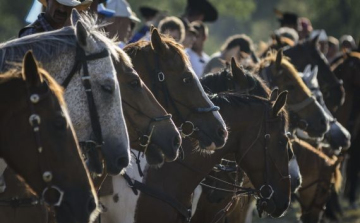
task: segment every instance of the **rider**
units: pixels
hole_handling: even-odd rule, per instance
[[[31,24],[23,28],[19,32],[19,37],[27,36],[28,35],[48,31],[50,31],[62,28],[65,26],[70,25],[70,17],[72,9],[75,8],[79,11],[86,10],[91,4],[93,0],[38,0],[45,8],[45,12],[40,13],[37,20]]]

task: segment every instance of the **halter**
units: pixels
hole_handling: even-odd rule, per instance
[[[306,108],[310,105],[316,102],[316,99],[311,96],[298,103],[291,104],[287,103],[286,108],[288,109],[292,122],[290,123],[295,123],[296,126],[301,126],[301,129],[306,130],[309,124],[306,120],[301,118],[297,113],[302,110]],[[259,72],[259,76],[269,84],[269,86],[273,86],[274,81],[272,77],[266,74],[265,70],[270,68],[269,67],[265,67],[265,69],[261,69]]]
[[[331,182],[330,187],[326,187],[325,187],[320,183],[324,183],[328,186],[329,180],[324,179],[322,173],[322,171],[319,171],[320,175],[320,177],[307,185],[308,186],[301,187],[298,191],[298,192],[307,190],[308,189],[316,185],[316,188],[315,195],[312,200],[310,204],[306,209],[306,207],[303,203],[300,198],[297,194],[293,194],[295,198],[299,203],[301,207],[303,215],[305,215],[311,212],[312,209],[315,208],[322,211],[325,211],[326,208],[325,203],[326,205],[328,199],[322,204],[316,203],[318,196],[322,194],[321,193],[320,190],[326,188],[326,189],[329,193],[332,189],[333,185]]]
[[[176,115],[180,119],[182,123],[179,128],[179,133],[180,131],[182,137],[185,138],[190,136],[196,131],[202,131],[194,125],[194,123],[188,120],[193,113],[198,114],[207,113],[220,110],[219,106],[203,107],[191,107],[173,98],[171,95],[167,85],[165,75],[162,70],[160,64],[160,60],[159,55],[155,52],[155,63],[156,67],[152,70],[144,53],[144,60],[151,71],[150,73],[150,77],[152,81],[152,91],[157,99],[159,97],[158,90],[160,89],[165,99],[165,107],[171,106],[174,108]],[[184,117],[179,110],[178,105],[180,105],[189,110],[189,114]],[[205,134],[207,133],[202,132]]]
[[[139,143],[140,146],[144,148],[144,155],[147,150],[148,146],[150,145],[151,141],[152,134],[156,125],[154,124],[152,128],[151,127],[152,124],[155,123],[163,121],[170,120],[172,116],[171,114],[167,114],[163,116],[156,117],[154,118],[149,116],[143,112],[136,108],[126,101],[124,100],[122,100],[123,104],[127,105],[135,111],[148,118],[149,118],[149,122],[146,133],[144,133],[138,129],[137,129],[135,124],[131,117],[127,115],[128,117],[127,119],[135,129],[139,137],[138,139]]]
[[[38,152],[40,173],[42,173],[42,179],[46,185],[44,189],[40,195],[39,193],[40,199],[34,198],[30,198],[22,199],[15,197],[8,200],[0,200],[0,206],[22,207],[36,205],[40,203],[45,203],[51,206],[57,206],[57,207],[61,205],[64,197],[64,192],[57,186],[52,183],[53,175],[48,163],[48,159],[45,157],[43,152],[45,148],[44,148],[41,140],[40,131],[41,117],[36,111],[36,105],[41,101],[49,96],[50,94],[49,88],[45,80],[41,87],[46,87],[46,92],[43,94],[32,93],[29,86],[27,86],[27,95],[30,103],[28,103],[31,115],[29,117],[29,123],[32,128],[33,133],[35,138],[37,151]],[[47,200],[47,194],[56,194],[58,199],[57,201],[51,201]]]
[[[100,59],[105,58],[109,56],[109,52],[106,48],[102,52],[86,55],[84,50],[77,44],[75,60],[75,64],[70,72],[61,85],[66,89],[74,75],[78,72],[83,68],[83,76],[81,77],[84,88],[86,93],[88,104],[92,129],[94,134],[94,138],[85,141],[79,142],[84,154],[88,154],[88,159],[93,159],[94,162],[98,163],[100,160],[99,155],[96,149],[101,149],[102,145],[104,144],[102,135],[102,131],[98,113],[93,95],[88,67],[87,62]]]

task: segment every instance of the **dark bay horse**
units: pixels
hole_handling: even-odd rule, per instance
[[[56,213],[58,223],[66,223],[70,222],[87,223],[93,220],[97,213],[97,197],[88,173],[82,160],[70,119],[67,112],[63,97],[63,90],[48,73],[38,67],[31,51],[25,55],[22,67],[22,72],[10,71],[0,76],[0,99],[1,144],[0,157],[4,159],[10,168],[27,183],[35,194],[39,196],[35,203],[43,202],[53,207]],[[0,197],[0,218],[2,222],[33,222],[32,219],[22,219],[21,208],[22,201],[5,191]],[[25,204],[32,205],[27,200]],[[20,206],[16,205],[18,200]]]
[[[278,87],[280,91],[288,90],[289,92],[288,102],[286,107],[290,114],[290,128],[294,129],[297,127],[304,130],[312,137],[322,137],[329,129],[329,121],[324,110],[323,109],[312,95],[310,90],[303,82],[294,66],[284,57],[281,50],[276,53],[270,53],[267,57],[262,60],[255,70],[265,81],[270,87]]]
[[[286,100],[286,93],[281,93],[275,103],[253,96],[240,96],[228,94],[215,96],[212,100],[215,104],[221,107],[221,115],[225,118],[231,129],[228,141],[223,149],[214,151],[212,155],[201,154],[195,151],[196,147],[190,140],[183,140],[183,160],[171,163],[166,163],[159,169],[148,169],[144,181],[149,189],[142,191],[138,201],[135,222],[153,222],[153,216],[157,216],[157,222],[188,222],[191,215],[191,201],[192,194],[199,183],[225,155],[234,153],[238,164],[248,175],[255,187],[255,194],[260,193],[259,197],[262,202],[262,209],[274,217],[279,217],[284,213],[290,203],[290,180],[288,174],[289,147],[288,140],[285,134],[286,124],[285,114],[282,110]],[[268,147],[268,152],[264,152],[264,147]],[[160,199],[156,196],[154,194],[160,195]],[[271,136],[264,136],[270,134]]]
[[[248,71],[237,66],[236,62],[232,59],[231,64],[231,71],[227,69],[215,74],[208,74],[201,79],[201,83],[207,91],[214,93],[226,92],[228,91],[264,97],[267,98],[274,98],[277,94],[275,90],[270,97],[270,91],[262,79]],[[232,194],[221,190],[226,189],[231,190],[233,186],[212,180],[210,177],[206,182],[215,188],[210,188],[203,187],[201,195],[192,222],[207,222],[214,218],[214,216],[226,208],[229,202],[234,199],[233,205],[228,212],[232,217],[237,214],[245,215],[247,214],[243,212],[249,210],[244,205],[249,204],[250,198],[237,197],[235,200]],[[220,165],[220,169],[216,167],[212,172],[211,175],[226,181],[229,181],[235,184],[242,184],[242,179],[244,174],[236,168],[236,164],[232,161],[223,161]],[[295,156],[289,161],[289,172],[291,176],[291,191],[293,192],[297,190],[301,183],[301,178]],[[250,181],[245,175],[244,182]],[[226,223],[229,218],[228,216],[223,219]],[[228,159],[233,160],[230,156]],[[215,189],[220,188],[219,190]]]
[[[170,38],[159,34],[158,29],[152,29],[151,42],[142,41],[127,45],[124,49],[127,54],[131,57],[134,67],[146,85],[149,86],[156,98],[167,111],[172,114],[174,122],[180,129],[183,136],[191,136],[194,132],[194,137],[199,140],[200,148],[208,150],[214,150],[225,145],[228,133],[225,124],[218,111],[218,107],[214,106],[205,93],[191,67],[189,60],[182,47]]]
[[[150,165],[160,165],[164,160],[171,161],[175,160],[177,157],[179,148],[181,144],[181,137],[175,125],[171,119],[171,115],[167,113],[163,107],[158,102],[134,69],[130,59],[126,53],[119,48],[120,61],[114,61],[121,92],[124,112],[127,123],[127,127],[129,134],[131,148],[144,152],[147,157],[150,156],[147,160]],[[148,149],[155,150],[148,152]],[[161,156],[161,160],[157,158]]]
[[[342,83],[342,81],[337,78],[331,70],[327,60],[323,54],[319,50],[317,46],[318,36],[313,39],[309,39],[305,41],[299,43],[292,47],[284,47],[284,54],[291,59],[291,63],[295,66],[298,71],[303,71],[308,64],[312,66],[318,66],[319,70],[318,80],[320,85],[320,88],[324,96],[325,102],[330,111],[334,111],[344,103],[345,96],[345,92]]]

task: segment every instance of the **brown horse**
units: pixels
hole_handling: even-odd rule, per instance
[[[318,42],[318,36],[313,39],[311,39],[299,43],[292,47],[288,47],[284,48],[284,54],[291,59],[291,63],[295,66],[298,71],[303,71],[307,65],[315,66],[317,65],[319,69],[318,79],[321,91],[323,93],[325,102],[330,111],[334,111],[344,103],[345,96],[345,92],[342,83],[342,81],[337,78],[331,70],[327,60],[323,54],[319,50],[317,46]]]
[[[176,125],[180,127],[180,130],[183,136],[188,136],[194,133],[194,137],[199,140],[200,149],[213,150],[223,147],[226,141],[228,133],[225,124],[218,111],[219,108],[213,105],[203,90],[198,79],[191,68],[190,63],[182,47],[172,39],[162,35],[156,29],[152,29],[151,42],[142,41],[130,44],[124,48],[133,61],[134,67],[146,85],[149,86],[156,98],[167,111],[173,115],[173,119]]]
[[[339,191],[342,179],[339,167],[340,162],[336,157],[330,158],[323,153],[316,149],[306,142],[295,139],[292,144],[295,155],[298,161],[303,181],[302,187],[298,191],[298,195],[295,196],[300,203],[302,211],[301,220],[305,223],[316,223],[320,220],[327,201],[329,200],[332,189]],[[245,199],[239,199],[237,203],[232,207],[233,211],[229,213],[223,223],[245,222],[245,219],[248,214],[248,210],[253,210],[248,206],[252,203]],[[246,185],[248,182],[244,182]]]
[[[278,87],[280,91],[287,90],[289,91],[289,95],[288,99],[287,108],[290,113],[290,128],[293,129],[298,127],[306,131],[311,137],[322,137],[329,130],[329,121],[324,110],[312,96],[311,92],[301,79],[296,69],[289,61],[289,60],[283,57],[282,50],[281,50],[276,53],[271,53],[261,61],[259,65],[255,68],[260,75],[270,87]]]
[[[288,207],[290,199],[290,180],[288,176],[288,162],[289,158],[288,149],[288,140],[285,134],[286,122],[285,113],[281,111],[285,104],[286,96],[285,91],[277,99],[275,103],[259,98],[251,96],[240,96],[225,94],[221,94],[212,98],[213,102],[221,107],[221,114],[229,125],[231,130],[228,142],[222,150],[216,150],[213,154],[204,156],[203,154],[193,152],[196,147],[188,140],[183,140],[183,160],[171,163],[165,163],[161,169],[148,169],[147,174],[144,180],[148,189],[142,190],[138,201],[135,221],[140,222],[153,222],[153,216],[157,216],[157,222],[186,222],[190,217],[190,211],[186,209],[191,207],[191,195],[198,184],[225,155],[235,153],[236,161],[241,168],[246,172],[256,188],[253,192],[259,196],[264,210],[274,217],[280,217]],[[265,152],[264,148],[268,148]]]
[[[335,158],[330,158],[320,151],[304,141],[298,140],[293,140],[293,149],[298,161],[303,182],[301,187],[298,191],[297,201],[299,201],[302,211],[301,220],[305,223],[315,223],[319,222],[325,209],[325,206],[330,197],[333,188],[338,192],[341,186],[342,177],[339,167],[340,159]]]
[[[1,96],[0,100],[1,124],[1,145],[0,155],[6,162],[30,187],[40,198],[34,202],[43,202],[54,207],[58,223],[78,222],[86,223],[94,219],[96,213],[97,201],[93,186],[81,157],[69,117],[66,111],[61,87],[43,70],[38,68],[31,51],[24,56],[22,72],[11,71],[0,76],[0,86]],[[31,202],[14,197],[6,197],[6,190],[0,199],[1,207],[0,216],[2,222],[20,222],[21,215],[17,215],[21,208],[23,200],[27,204],[33,204]],[[21,219],[29,223],[32,219]]]
[[[229,202],[233,199],[234,204],[228,211],[232,217],[230,217],[238,220],[232,222],[237,222],[240,218],[240,216],[246,217],[246,212],[248,209],[244,206],[249,204],[251,198],[238,197],[234,198],[232,193],[222,191],[221,189],[231,190],[232,186],[219,182],[213,180],[209,178],[206,183],[214,187],[209,189],[203,186],[201,195],[194,215],[191,222],[208,222],[215,217],[215,215],[225,210]],[[270,98],[269,88],[264,84],[262,79],[246,70],[239,68],[233,59],[231,62],[231,71],[225,69],[217,74],[209,74],[202,78],[201,82],[206,90],[210,92],[217,93],[227,91],[232,91]],[[243,172],[236,167],[236,163],[232,161],[224,161],[212,171],[211,175],[226,181],[241,185],[243,179],[247,188],[253,185],[247,183],[249,181],[248,177],[244,177]],[[299,176],[299,173],[294,174],[290,168],[291,180],[292,191],[293,191],[300,186],[300,182],[296,180]],[[226,216],[227,221],[231,218],[228,216]],[[229,160],[234,160],[231,156]],[[220,187],[220,190],[215,189]],[[274,97],[275,93],[271,96]]]
[[[129,135],[131,148],[144,152],[146,156],[153,156],[146,159],[150,164],[159,165],[165,160],[172,161],[177,157],[179,148],[181,144],[181,137],[176,127],[171,119],[171,115],[167,113],[163,107],[159,104],[150,91],[133,68],[130,58],[121,50],[119,50],[120,60],[114,62],[118,80],[120,85],[120,90],[122,97],[123,107]],[[148,148],[155,151],[148,152]],[[161,157],[161,159],[156,158]]]

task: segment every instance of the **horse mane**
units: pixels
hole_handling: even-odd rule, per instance
[[[221,107],[230,105],[233,106],[249,105],[249,103],[258,103],[267,104],[271,106],[272,106],[272,102],[269,99],[261,97],[254,95],[250,95],[242,94],[227,92],[222,92],[217,94],[209,95],[209,97],[214,104]],[[288,129],[288,125],[289,121],[288,114],[286,110],[287,109],[282,109],[280,112],[283,118],[283,124],[285,125],[285,129]]]
[[[315,162],[318,158],[328,166],[332,166],[336,163],[337,159],[335,156],[335,158],[331,158],[324,153],[318,149],[314,148],[313,146],[306,142],[302,140],[295,140],[299,145],[301,147],[297,149],[296,156],[301,156],[298,154],[301,154],[307,156],[303,159],[305,159],[310,163]],[[335,190],[338,191],[340,190],[342,179],[341,171],[337,166],[334,172],[334,180]],[[307,150],[311,152],[303,152]]]
[[[281,63],[282,68],[288,71],[289,72],[283,72],[283,74],[285,73],[290,74],[287,76],[297,82],[300,87],[310,96],[312,95],[310,90],[309,89],[302,80],[295,67],[290,61],[291,60],[287,57],[283,56]],[[265,68],[266,67],[270,64],[276,63],[276,58],[277,52],[275,51],[270,51],[265,58],[261,60],[257,67],[254,69],[258,71]],[[255,72],[258,73],[260,72]]]
[[[126,66],[133,68],[132,60],[131,59],[127,53],[119,47],[116,47],[115,49],[118,55],[120,61],[123,61]]]
[[[69,46],[73,47],[77,45],[76,36],[76,26],[68,26],[61,29],[48,32],[44,32],[31,35],[16,39],[0,44],[0,70],[3,70],[5,60],[19,62],[22,58],[17,57],[17,55],[23,55],[30,49],[36,49],[36,59],[42,61],[46,61],[52,58],[50,55],[66,52]],[[116,50],[117,44],[114,39],[107,38],[101,25],[96,24],[97,17],[87,14],[83,14],[80,19],[84,26],[93,38],[100,40],[102,46],[110,52],[113,57],[117,60],[119,59],[119,55]]]
[[[209,93],[215,93],[223,91],[228,91],[225,88],[229,77],[233,77],[233,76],[229,69],[225,68],[215,73],[209,73],[200,79],[201,83],[206,91]],[[251,81],[250,82],[255,84],[255,86],[251,89],[242,89],[245,90],[250,90],[249,94],[256,95],[267,98],[271,95],[271,91],[264,82],[258,75],[254,74],[253,74],[247,70],[245,70],[245,74],[247,81]]]
[[[183,46],[175,41],[172,37],[159,33],[163,43],[165,43],[168,47],[176,52],[181,58],[185,63],[187,66],[191,66],[190,60],[184,50]],[[129,44],[125,46],[124,51],[131,57],[135,56],[140,50],[148,50],[152,49],[151,41],[140,40],[140,41],[135,42]]]
[[[42,80],[46,81],[49,88],[53,93],[59,101],[60,105],[66,107],[66,104],[63,95],[63,89],[48,72],[43,69],[39,67],[38,70],[39,75]],[[18,69],[10,69],[4,73],[0,74],[0,84],[2,84],[10,81],[16,79],[21,79],[23,82],[22,72]]]

